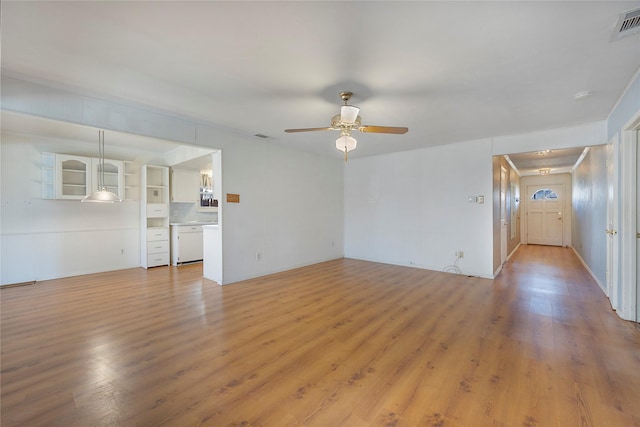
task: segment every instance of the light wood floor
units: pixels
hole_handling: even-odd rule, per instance
[[[570,249],[538,246],[521,246],[496,281],[346,259],[333,261],[224,287],[201,278],[201,265],[129,270],[43,282],[24,287],[1,290],[1,426],[390,426],[640,426],[640,331],[635,324],[621,320]]]

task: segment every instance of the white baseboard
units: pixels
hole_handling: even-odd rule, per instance
[[[569,246],[574,252],[580,261],[603,292],[608,299],[610,297],[608,296],[606,288],[606,284],[602,284],[578,252],[573,246]]]

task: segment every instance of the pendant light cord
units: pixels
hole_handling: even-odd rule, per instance
[[[104,178],[105,159],[104,158],[104,131],[99,129],[99,154],[100,158],[99,161],[100,173],[98,174],[99,178],[99,186],[98,190],[101,191],[105,189]]]

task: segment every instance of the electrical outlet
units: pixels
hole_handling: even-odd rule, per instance
[[[464,252],[462,251],[457,251],[456,253],[455,251],[455,256],[459,258],[464,258]]]
[[[256,257],[256,261],[260,261],[262,257],[262,253],[260,252],[256,252],[255,259]]]

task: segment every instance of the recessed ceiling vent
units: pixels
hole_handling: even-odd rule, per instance
[[[628,11],[619,15],[618,19],[612,33],[611,41],[613,41],[629,36],[640,33],[640,8]]]

